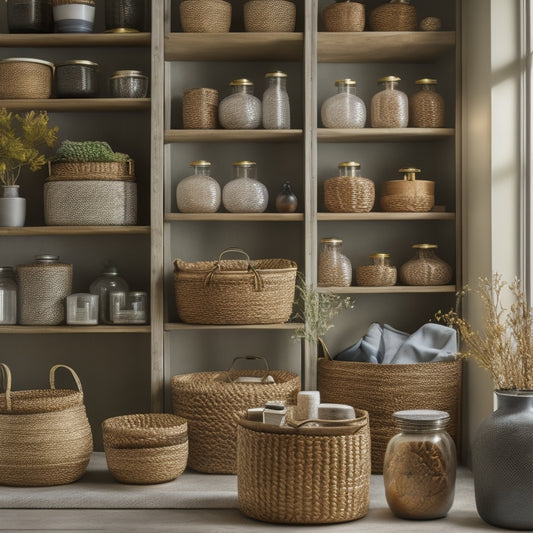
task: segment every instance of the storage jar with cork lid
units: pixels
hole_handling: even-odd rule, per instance
[[[379,79],[380,89],[372,98],[371,103],[371,126],[378,128],[404,128],[408,126],[409,116],[408,105],[408,98],[406,94],[398,89],[398,84],[402,79],[396,76],[386,76]]]
[[[339,175],[325,180],[324,185],[324,199],[326,209],[331,212],[340,212],[349,213],[368,212],[372,209],[375,199],[375,187],[373,181],[360,175],[360,164],[352,161],[338,163]]]
[[[267,209],[269,195],[266,186],[256,178],[256,163],[252,161],[241,161],[233,163],[233,179],[224,186],[222,193],[222,199],[225,209],[230,212],[237,213],[242,213],[263,212]]]
[[[318,261],[318,287],[350,287],[352,279],[352,267],[351,262],[342,252],[342,239],[334,238],[323,238],[321,241],[321,249]]]
[[[223,99],[220,103],[218,108],[219,120],[220,125],[226,129],[256,129],[262,124],[262,105],[261,100],[254,95],[254,85],[250,80],[243,78],[230,81],[231,94]]]
[[[435,182],[427,180],[416,180],[416,174],[421,173],[420,169],[410,167],[398,169],[400,173],[404,175],[402,180],[389,180],[384,183],[380,200],[380,204],[382,209],[387,212],[428,212],[433,208],[435,201],[434,193],[435,187]]]
[[[219,209],[221,201],[221,189],[219,183],[210,175],[211,169],[211,162],[203,160],[191,161],[190,165],[193,169],[193,174],[182,179],[178,184],[176,190],[176,198],[178,210],[184,213],[214,213]]]
[[[444,126],[444,98],[436,91],[437,79],[423,78],[416,81],[415,84],[419,86],[419,90],[410,97],[409,100],[410,125],[414,127],[433,128],[440,128]]]
[[[351,0],[336,0],[322,11],[322,17],[324,22],[325,30],[329,32],[363,32],[365,24],[365,7],[362,3]]]
[[[370,257],[371,264],[359,266],[356,269],[356,284],[360,286],[366,286],[370,287],[375,286],[395,286],[397,279],[397,271],[396,267],[390,264],[390,254],[386,253],[375,253],[368,256]]]
[[[369,23],[371,31],[415,31],[417,28],[417,14],[415,6],[410,4],[410,0],[389,0],[388,2],[377,7],[370,12]]]
[[[415,257],[409,260],[400,267],[400,281],[406,285],[421,286],[446,285],[452,278],[452,267],[436,255],[436,250],[438,246],[434,244],[416,244],[411,247],[415,250]]]
[[[357,96],[356,91],[356,81],[349,78],[336,80],[337,93],[324,101],[321,108],[321,117],[323,125],[327,128],[364,128],[366,121],[366,107],[362,99]]]

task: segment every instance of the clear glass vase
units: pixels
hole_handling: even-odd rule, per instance
[[[267,209],[269,195],[266,186],[256,179],[256,163],[251,161],[241,161],[233,163],[233,179],[224,186],[222,194],[223,204],[227,211],[235,213],[242,213],[263,212]]]
[[[246,79],[237,79],[230,82],[231,94],[221,101],[218,108],[219,122],[222,128],[229,129],[256,129],[262,124],[262,105],[261,100],[253,95],[254,87],[252,82]]]
[[[189,164],[193,169],[193,174],[182,179],[178,184],[176,190],[176,198],[178,210],[184,213],[211,213],[215,212],[219,209],[221,201],[221,190],[220,186],[216,180],[210,176],[211,168],[211,163],[202,159],[197,161],[193,161]]]
[[[336,81],[337,93],[324,101],[321,108],[321,117],[323,125],[327,128],[364,128],[366,121],[366,108],[363,100],[356,95],[356,81],[347,78]]]

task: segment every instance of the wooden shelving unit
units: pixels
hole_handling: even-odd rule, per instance
[[[303,130],[264,130],[260,129],[252,130],[227,130],[219,129],[213,130],[174,129],[165,131],[164,136],[165,143],[202,142],[295,142],[303,140]]]
[[[61,34],[54,33],[46,34],[0,34],[0,47],[52,48],[55,47],[61,48],[110,47],[150,47],[151,34],[147,32],[141,32],[135,33],[83,33]]]
[[[164,327],[165,331],[206,330],[269,330],[290,331],[302,326],[301,323],[270,324],[257,324],[235,325],[202,325],[178,323],[165,323]]]
[[[72,236],[81,235],[150,235],[150,226],[37,226],[33,227],[29,226],[24,227],[14,227],[10,228],[4,227],[0,227],[0,236],[29,236],[74,235]]]
[[[319,212],[317,215],[317,221],[410,221],[445,220],[454,221],[456,217],[455,213],[445,212],[410,213],[377,212],[359,213],[341,213]]]
[[[108,334],[150,334],[151,330],[150,325],[145,325],[135,326],[137,325],[125,326],[113,325],[107,326],[103,325],[89,326],[27,326],[17,325],[15,326],[0,326],[0,334],[22,334],[26,335],[43,334]]]
[[[165,216],[165,222],[192,221],[235,222],[296,222],[304,221],[304,213],[290,213],[286,214],[274,213],[220,213],[200,214],[178,213],[167,213]]]
[[[436,141],[448,138],[453,138],[455,132],[453,128],[400,128],[396,129],[376,128],[348,129],[336,129],[318,128],[317,133],[317,140],[322,143],[355,142],[427,142]]]
[[[150,98],[88,98],[86,99],[80,98],[78,99],[20,99],[0,100],[0,106],[10,110],[17,111],[42,110],[52,112],[112,112],[149,111],[150,107]]]
[[[442,293],[456,293],[456,285],[426,286],[411,286],[395,285],[397,286],[381,287],[359,287],[361,286],[343,287],[320,288],[318,292],[340,294],[419,294]]]

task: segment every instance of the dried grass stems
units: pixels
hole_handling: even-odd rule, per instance
[[[458,330],[461,336],[463,350],[460,355],[465,358],[472,358],[483,368],[489,371],[496,390],[533,390],[533,311],[528,302],[520,281],[505,282],[500,274],[494,274],[492,278],[479,278],[477,288],[471,290],[468,286],[457,296],[461,297],[470,292],[477,293],[484,311],[483,329],[479,332],[453,310],[445,314],[440,311],[436,314],[436,319]],[[504,302],[509,298],[512,303],[506,306]]]

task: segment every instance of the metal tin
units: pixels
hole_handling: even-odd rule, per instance
[[[52,13],[52,8],[49,0],[7,0],[7,20],[8,28],[10,33],[47,33],[51,31]]]
[[[98,87],[97,75],[98,67],[97,63],[87,60],[71,60],[56,64],[55,79],[56,97],[91,97],[96,95]]]
[[[105,5],[105,24],[106,30],[124,29],[128,31],[143,31],[145,18],[145,0],[106,0]]]
[[[120,70],[114,72],[112,76],[109,79],[111,95],[112,97],[121,98],[146,98],[148,91],[148,77],[138,70]]]

